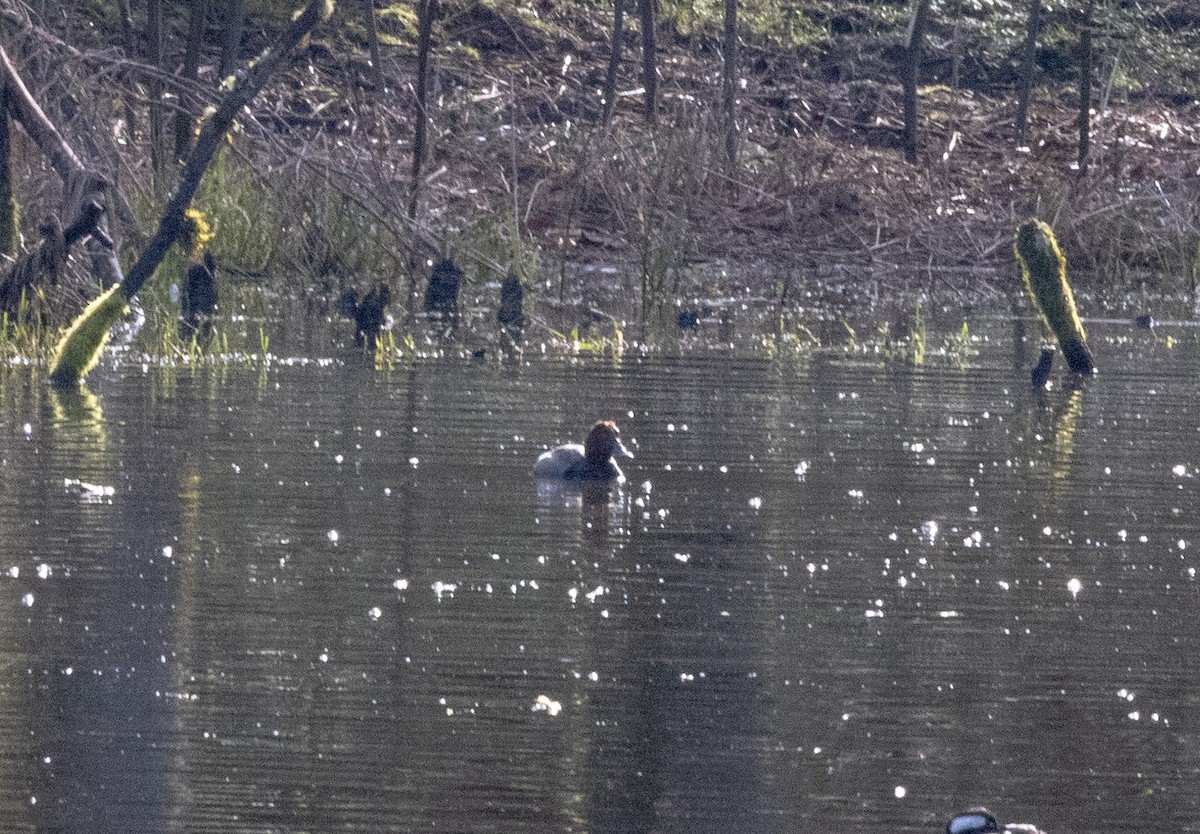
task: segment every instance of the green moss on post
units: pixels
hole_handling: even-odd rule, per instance
[[[92,301],[62,337],[51,358],[49,381],[57,386],[66,387],[78,384],[97,362],[100,356],[110,328],[127,310],[129,301],[121,285],[115,285]]]
[[[1040,314],[1047,333],[1056,339],[1072,371],[1077,374],[1090,375],[1095,371],[1092,356],[1086,342],[1086,337],[1066,274],[1066,260],[1049,225],[1039,220],[1030,220],[1020,226],[1015,237],[1015,249],[1027,290]]]

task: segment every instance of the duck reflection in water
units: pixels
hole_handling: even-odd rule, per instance
[[[1046,834],[1034,824],[1022,823],[1010,823],[1001,827],[994,816],[984,807],[974,807],[953,817],[948,823],[945,830],[947,834],[991,834],[995,832],[1010,832],[1010,834]]]
[[[624,482],[624,476],[614,457],[633,459],[633,454],[628,451],[619,438],[619,429],[612,420],[601,420],[593,425],[583,445],[573,443],[565,444],[552,448],[541,454],[534,464],[533,472],[539,479],[577,481],[585,485],[591,483]]]

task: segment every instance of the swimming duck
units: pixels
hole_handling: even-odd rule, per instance
[[[992,834],[992,832],[1009,832],[1009,834],[1045,834],[1037,826],[1026,823],[1010,823],[1000,828],[995,817],[984,807],[974,807],[953,817],[946,826],[946,834]]]
[[[619,429],[613,421],[601,420],[594,424],[588,434],[584,444],[565,444],[550,449],[540,455],[534,465],[533,472],[538,478],[580,480],[623,480],[623,474],[613,458],[618,457],[632,459],[634,455],[629,452],[619,439]]]

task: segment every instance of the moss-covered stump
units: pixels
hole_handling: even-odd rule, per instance
[[[1026,287],[1041,317],[1048,337],[1056,339],[1072,372],[1082,375],[1091,375],[1095,369],[1091,353],[1086,343],[1086,336],[1066,274],[1066,260],[1049,225],[1039,220],[1030,220],[1020,226],[1015,237],[1015,249]]]

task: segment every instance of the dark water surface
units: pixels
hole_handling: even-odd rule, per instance
[[[1092,333],[1103,374],[1082,389],[1033,393],[1000,326],[963,368],[934,358],[922,366],[843,355],[746,359],[715,353],[609,361],[432,359],[384,372],[356,359],[255,368],[145,369],[133,363],[96,372],[89,395],[62,397],[16,368],[0,380],[0,831],[107,832],[937,832],[960,807],[984,802],[1005,819],[1035,821],[1052,833],[1200,831],[1199,360],[1194,332],[1150,335],[1115,326]],[[537,485],[528,470],[544,445],[578,437],[601,415],[617,418],[634,453],[623,488],[599,496]]]

